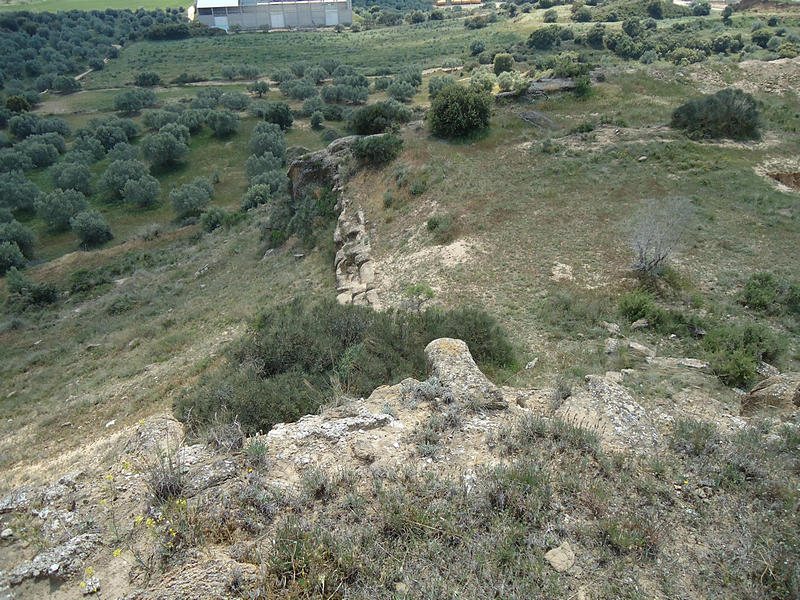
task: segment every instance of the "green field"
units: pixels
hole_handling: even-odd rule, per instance
[[[103,71],[92,73],[84,79],[84,88],[112,87],[127,83],[137,71],[150,70],[158,73],[166,82],[186,71],[208,79],[220,77],[222,68],[228,65],[252,64],[267,74],[298,60],[314,63],[331,56],[368,73],[374,73],[384,70],[395,71],[403,66],[438,67],[447,59],[461,60],[473,39],[480,37],[491,46],[504,47],[523,40],[534,26],[536,20],[529,14],[517,19],[493,24],[478,33],[466,29],[460,19],[352,33],[306,32],[246,33],[224,37],[198,38],[168,42],[137,42],[128,46],[118,59],[111,61]]]
[[[139,8],[150,9],[185,7],[191,3],[186,0],[136,0],[132,3],[120,0],[32,0],[30,1],[16,1],[0,3],[0,11],[26,10],[40,12],[52,12],[78,10],[90,11],[95,10],[105,10],[106,8],[135,10]]]

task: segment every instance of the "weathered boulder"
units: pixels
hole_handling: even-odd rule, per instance
[[[68,579],[83,571],[85,561],[102,542],[102,535],[95,533],[86,533],[71,538],[63,544],[44,550],[31,560],[23,562],[11,571],[9,575],[9,580],[12,585],[17,585],[25,580],[43,577],[50,577],[63,580]]]
[[[340,189],[344,182],[341,167],[352,158],[351,144],[362,136],[348,136],[335,140],[324,149],[299,156],[290,162],[288,172],[290,183],[290,192],[295,199],[302,197],[308,187],[313,185]]]
[[[751,391],[742,399],[741,408],[742,415],[766,408],[781,414],[789,415],[800,409],[800,373],[794,372],[787,372],[763,380],[753,387]]]
[[[588,384],[586,388],[570,396],[556,412],[556,416],[596,431],[604,448],[614,450],[625,450],[637,452],[647,452],[657,449],[661,443],[661,439],[647,412],[622,385],[603,376],[591,375],[585,377]]]
[[[450,338],[440,338],[429,343],[425,350],[425,355],[430,376],[437,378],[440,384],[451,391],[454,399],[476,409],[503,409],[508,407],[508,402],[504,399],[502,391],[489,381],[476,365],[465,342]]]

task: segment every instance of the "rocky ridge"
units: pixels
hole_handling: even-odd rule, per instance
[[[76,598],[101,589],[106,598],[234,598],[232,582],[255,581],[259,570],[248,557],[255,539],[267,535],[276,516],[291,508],[292,499],[324,472],[351,479],[358,490],[380,473],[399,472],[411,465],[466,477],[477,468],[491,468],[508,460],[498,449],[498,441],[508,436],[520,418],[528,416],[575,424],[595,432],[604,451],[656,456],[666,448],[669,424],[676,414],[666,415],[624,386],[625,373],[586,376],[586,385],[555,406],[552,390],[497,387],[478,369],[464,341],[444,338],[432,341],[425,350],[430,377],[425,382],[412,379],[376,389],[368,398],[354,399],[291,423],[279,424],[266,433],[243,441],[245,448],[257,446],[264,450],[255,464],[252,453],[222,452],[202,443],[186,444],[182,425],[168,416],[158,416],[139,423],[120,439],[112,465],[95,457],[86,457],[84,468],[43,486],[28,485],[14,490],[0,501],[1,539],[0,590],[10,597],[24,586],[51,586],[53,598]],[[156,578],[146,577],[146,568],[158,569],[154,562],[182,518],[191,518],[210,541],[201,550],[188,544],[180,548],[181,559]],[[751,411],[762,396],[780,399],[781,407],[798,415],[799,374],[783,374],[756,386],[745,405]],[[152,501],[154,466],[171,464],[183,482],[176,508]],[[438,414],[452,421],[433,454],[420,456],[418,436]],[[567,543],[545,557],[558,572],[570,570],[577,554]]]
[[[381,307],[376,286],[376,276],[367,227],[367,221],[364,211],[347,191],[346,184],[356,162],[351,149],[353,142],[363,136],[349,136],[335,140],[325,149],[300,156],[290,163],[288,174],[293,197],[298,198],[312,185],[329,187],[339,196],[336,206],[337,222],[334,234],[335,255],[334,266],[336,276],[337,300],[342,304],[366,305],[376,309]]]

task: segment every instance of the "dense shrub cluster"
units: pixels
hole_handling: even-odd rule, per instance
[[[455,85],[442,89],[433,101],[428,117],[431,129],[435,135],[447,138],[452,138],[464,136],[474,131],[488,127],[491,112],[492,100],[488,94],[458,85]]]
[[[387,132],[395,129],[411,120],[412,116],[411,110],[396,100],[383,101],[359,108],[352,112],[348,125],[355,134],[368,135]]]
[[[360,138],[352,144],[353,151],[355,155],[361,162],[374,166],[382,166],[392,161],[400,154],[403,144],[403,139],[393,134],[385,134]]]
[[[707,138],[760,139],[761,118],[758,101],[751,95],[738,89],[729,88],[707,96],[689,101],[676,109],[672,114],[671,127],[685,130],[690,137]]]
[[[764,325],[753,323],[712,323],[684,311],[666,309],[657,305],[652,295],[641,289],[622,296],[620,300],[620,312],[630,321],[646,319],[650,328],[663,335],[676,335],[683,338],[696,338],[700,340],[698,347],[705,355],[714,373],[727,385],[747,387],[755,381],[761,361],[773,362],[786,351],[786,341]],[[750,296],[763,297],[751,289]],[[753,280],[753,288],[763,278]]]
[[[489,315],[480,311],[466,309],[446,312],[432,309],[417,313],[399,311],[379,313],[365,307],[343,306],[332,300],[313,303],[298,300],[286,305],[263,310],[255,321],[252,332],[229,353],[227,366],[203,379],[195,389],[181,397],[175,405],[175,414],[196,427],[209,423],[215,413],[227,410],[237,418],[246,432],[266,431],[278,422],[291,421],[315,411],[332,392],[332,380],[347,394],[368,395],[375,387],[411,376],[424,379],[426,367],[422,349],[433,339],[447,337],[465,339],[478,364],[506,367],[514,364],[514,354],[504,331]]]
[[[776,314],[784,312],[795,315],[800,316],[800,284],[787,282],[769,273],[756,273],[746,281],[740,297],[740,302],[751,309]]]

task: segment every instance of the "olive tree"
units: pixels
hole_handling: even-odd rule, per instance
[[[84,194],[73,189],[57,189],[52,192],[41,196],[34,202],[37,214],[52,230],[61,231],[70,229],[70,221],[76,214],[89,210],[89,204]]]
[[[98,211],[86,211],[76,214],[70,221],[71,229],[79,239],[83,247],[87,248],[100,245],[112,239],[113,235],[110,227],[106,221]]]

